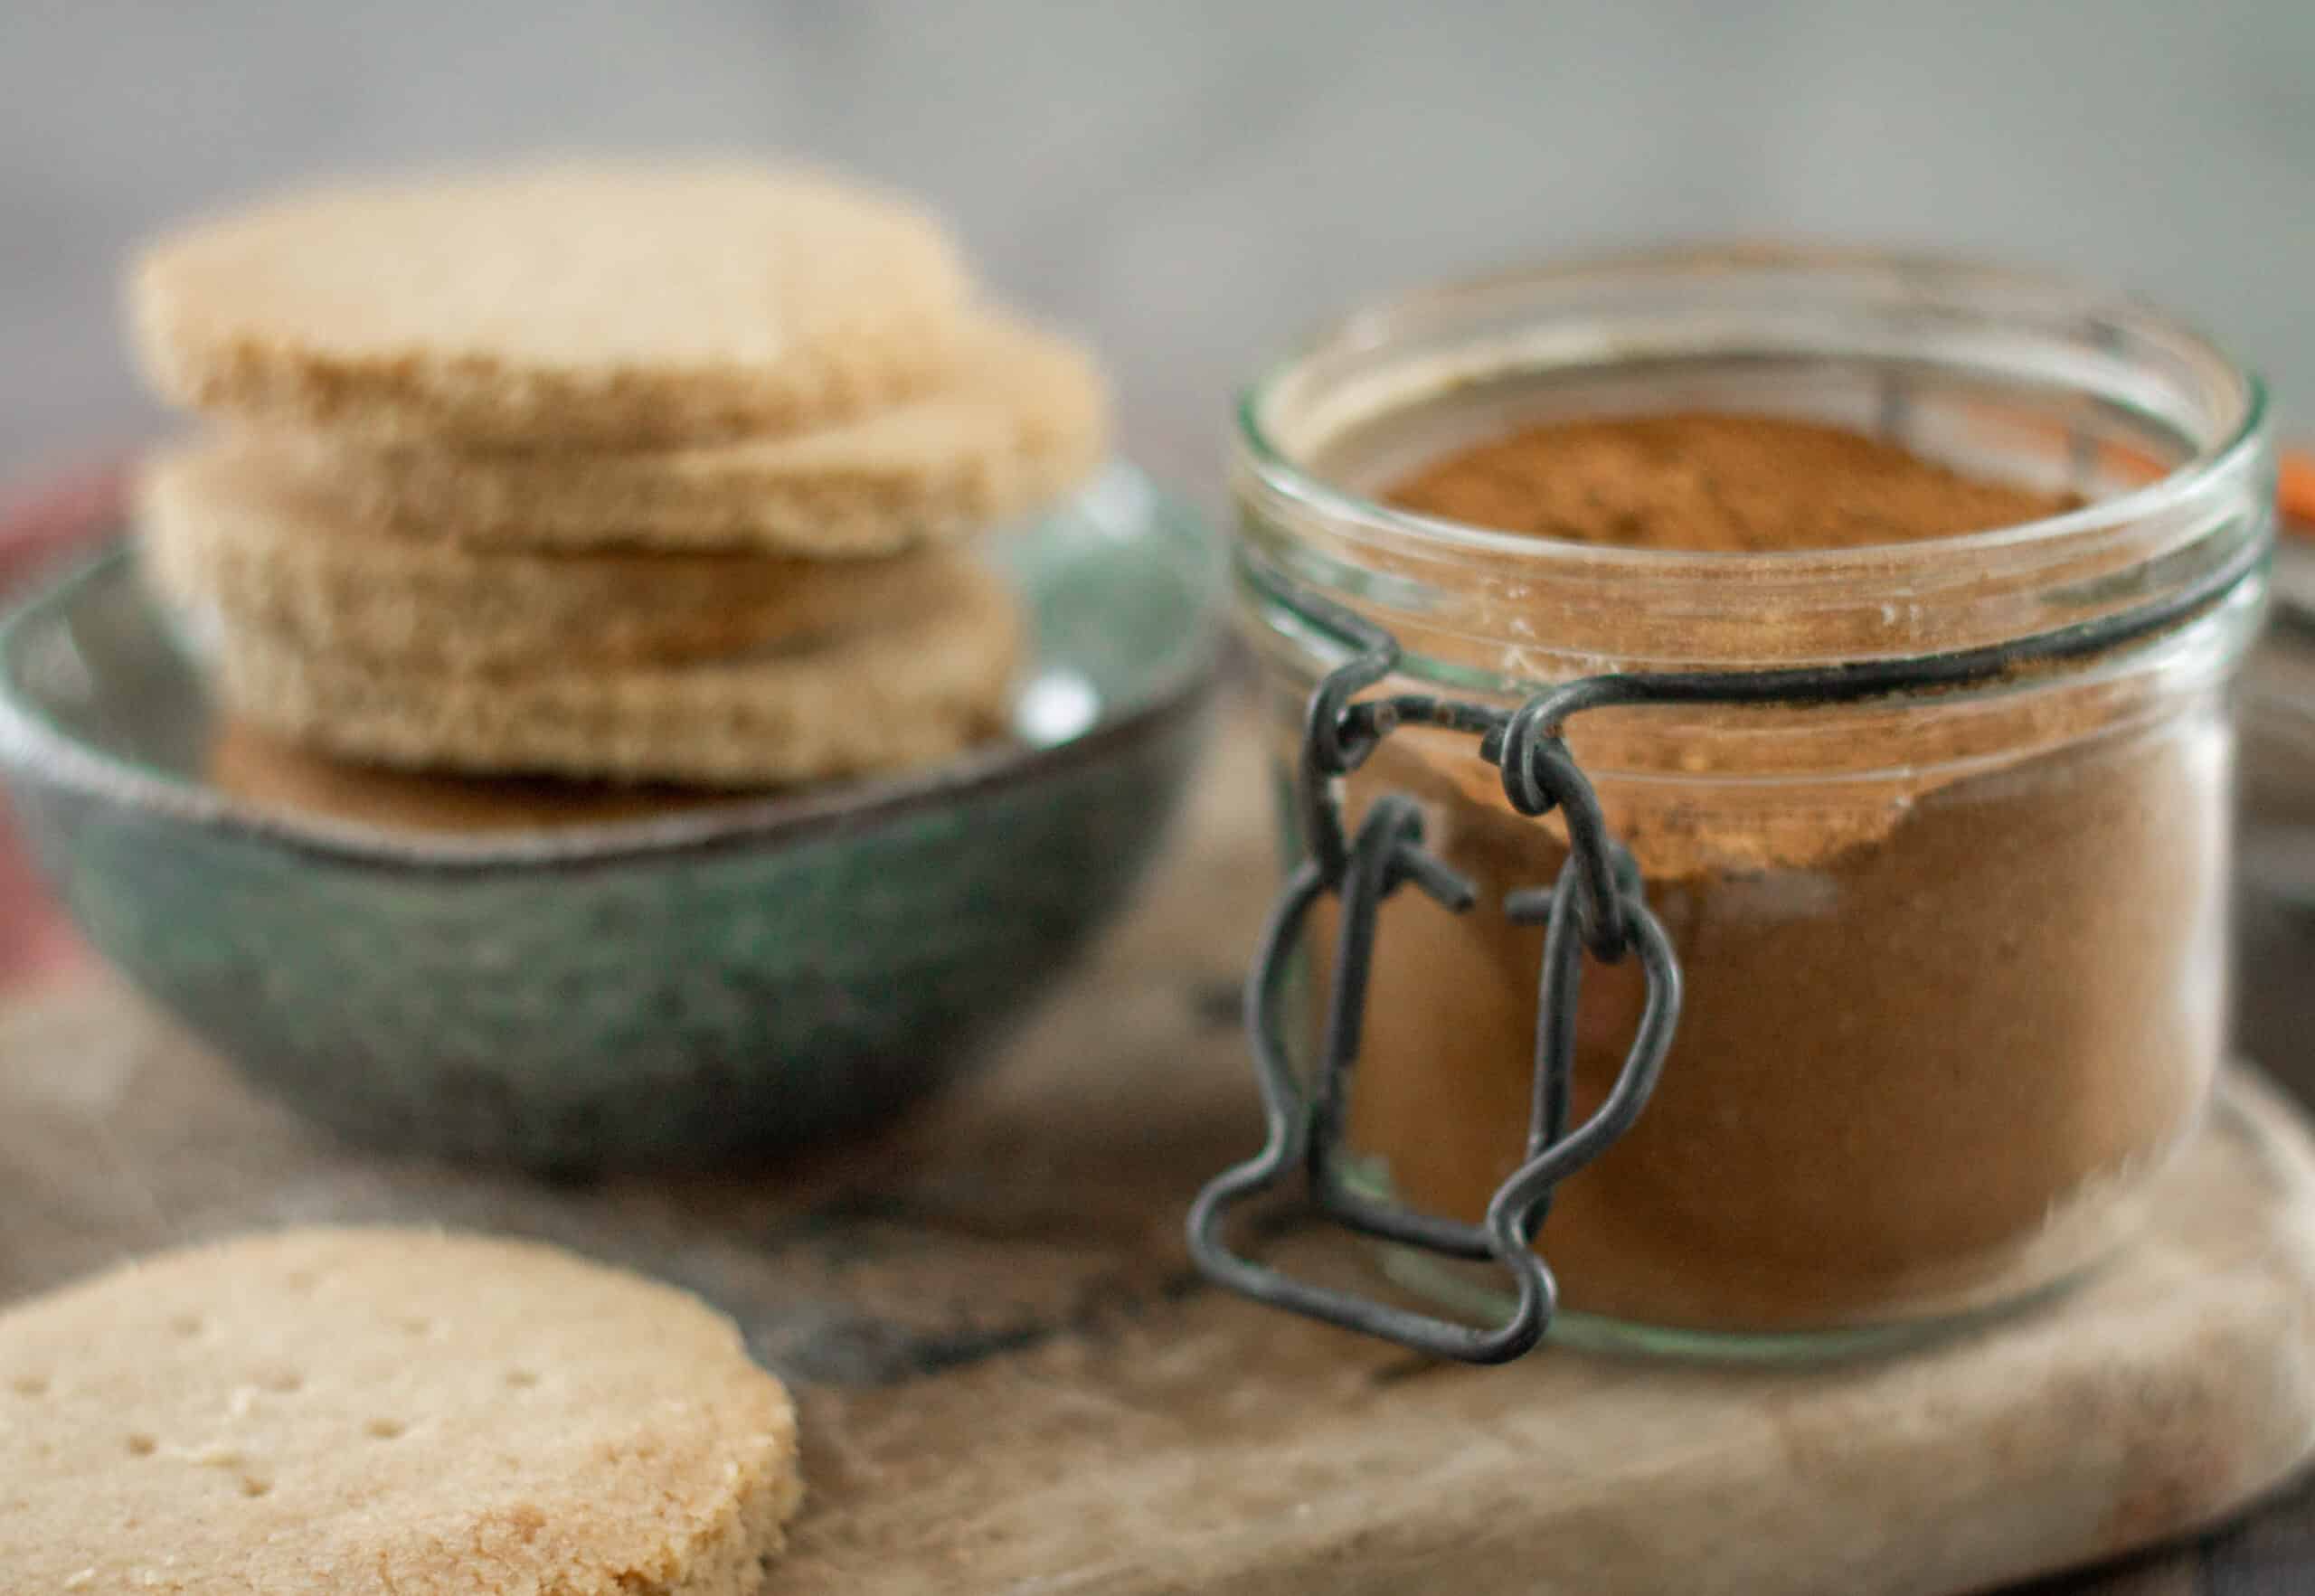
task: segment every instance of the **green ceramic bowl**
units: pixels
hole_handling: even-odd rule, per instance
[[[1214,656],[1217,552],[1197,518],[1120,466],[1045,520],[999,538],[996,554],[1029,600],[1035,657],[1016,710],[1016,742],[915,778],[574,829],[458,837],[387,832],[264,809],[206,786],[200,771],[209,712],[200,680],[140,583],[133,554],[118,549],[22,604],[0,624],[0,752],[24,833],[84,935],[139,986],[268,1091],[360,1141],[560,1170],[732,1161],[871,1123],[958,1073],[1126,900],[1177,803],[1194,760]]]

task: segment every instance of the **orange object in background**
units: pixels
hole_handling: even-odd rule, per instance
[[[2279,463],[2278,499],[2281,511],[2281,524],[2285,533],[2315,541],[2315,455],[2292,450],[2282,455]]]

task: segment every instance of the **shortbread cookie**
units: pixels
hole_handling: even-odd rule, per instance
[[[319,191],[197,225],[160,241],[137,262],[129,287],[137,345],[151,381],[164,397],[203,411],[470,444],[641,446],[785,431],[881,408],[938,385],[950,374],[969,281],[948,238],[932,221],[901,203],[809,174],[713,164],[555,165],[506,175]]]
[[[937,550],[837,564],[758,553],[591,552],[536,552],[383,534],[351,524],[322,486],[280,471],[254,440],[167,452],[149,464],[141,481],[140,520],[147,564],[160,590],[181,604],[214,612],[224,625],[265,630],[311,650],[381,660],[420,659],[466,669],[519,666],[524,661],[614,664],[694,660],[828,637],[921,610],[958,588],[964,554]]]
[[[221,628],[215,643],[218,688],[231,709],[275,734],[344,757],[401,767],[496,774],[523,772],[619,780],[753,787],[892,771],[938,762],[997,734],[1003,728],[1022,640],[1016,599],[997,578],[970,571],[938,605],[894,625],[848,635],[808,648],[682,666],[555,668],[482,675],[373,663],[302,648],[256,631]]]
[[[0,1535],[10,1591],[96,1596],[499,1596],[517,1591],[570,1596],[753,1596],[800,1496],[793,1407],[778,1382],[751,1363],[735,1326],[687,1294],[540,1245],[416,1230],[304,1230],[237,1239],[135,1263],[0,1313]]]
[[[205,765],[213,787],[266,809],[393,831],[458,836],[534,832],[632,820],[746,800],[748,794],[726,789],[565,780],[548,778],[455,776],[367,765],[308,751],[229,715],[218,716]]]
[[[1105,387],[1092,361],[1071,342],[1017,325],[994,320],[978,323],[963,342],[959,374],[947,386],[912,401],[838,424],[772,439],[662,450],[467,450],[416,446],[373,446],[309,428],[287,434],[272,448],[366,521],[431,536],[550,545],[751,546],[822,557],[875,555],[960,536],[1049,503],[1090,474],[1108,446]]]

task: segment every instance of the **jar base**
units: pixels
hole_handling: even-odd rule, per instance
[[[2065,1295],[2098,1273],[2107,1261],[2102,1258],[2012,1296],[1946,1312],[1865,1324],[1777,1330],[1722,1330],[1653,1324],[1569,1309],[1557,1313],[1546,1336],[1546,1345],[1594,1355],[1753,1365],[1785,1365],[1888,1355],[1952,1338],[2036,1310]],[[1515,1310],[1512,1296],[1464,1277],[1454,1265],[1407,1247],[1384,1243],[1376,1249],[1381,1272],[1392,1284],[1450,1311],[1486,1322],[1501,1322]]]

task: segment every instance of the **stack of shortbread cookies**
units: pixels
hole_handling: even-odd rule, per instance
[[[223,706],[262,734],[323,757],[397,770],[748,789],[865,775],[938,761],[1001,732],[1024,640],[1014,594],[975,559],[973,535],[1052,501],[1091,470],[1106,446],[1101,380],[1082,350],[983,305],[940,228],[906,205],[812,175],[696,165],[570,167],[314,194],[222,219],[161,241],[137,265],[131,286],[137,345],[160,394],[226,422],[216,435],[151,462],[139,504],[148,564],[161,590],[205,626]]]

